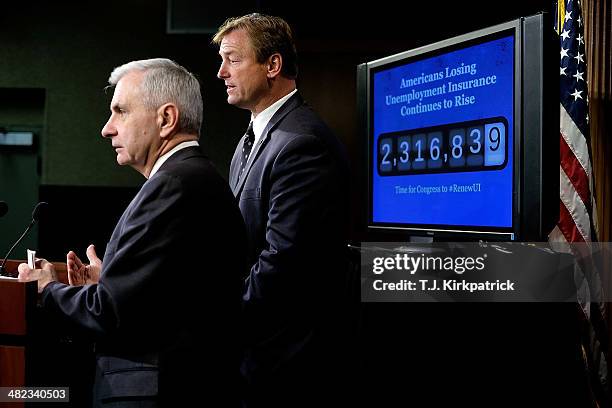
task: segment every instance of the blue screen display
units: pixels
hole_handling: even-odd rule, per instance
[[[436,52],[425,57],[411,56],[407,63],[387,68],[375,69],[372,75],[371,120],[374,137],[371,152],[371,165],[372,221],[376,224],[389,224],[430,227],[482,227],[486,229],[499,229],[512,228],[513,205],[514,51],[514,35],[510,34],[451,51]]]

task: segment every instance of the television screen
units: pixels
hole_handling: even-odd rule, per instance
[[[558,147],[543,148],[543,137],[558,142],[558,120],[556,134],[544,135],[554,118],[544,115],[544,106],[558,104],[553,95],[546,95],[544,75],[544,35],[525,42],[526,34],[542,32],[544,26],[542,16],[519,19],[363,64],[358,67],[359,106],[368,141],[368,227],[408,230],[417,235],[478,235],[515,240],[526,223],[543,224],[543,161],[540,152],[558,158]],[[545,164],[553,176],[558,178],[558,161]],[[542,227],[532,237],[541,235]],[[526,160],[531,168],[523,166]],[[554,189],[554,180],[549,186]]]
[[[428,226],[441,225],[466,228],[477,226],[503,230],[512,228],[514,95],[514,35],[505,33],[501,38],[481,40],[476,44],[442,52],[421,59],[405,61],[401,65],[375,71],[372,78],[374,144],[372,166],[372,216],[375,223],[396,223]]]

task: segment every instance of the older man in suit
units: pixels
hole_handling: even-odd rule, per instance
[[[110,85],[115,87],[110,109],[110,117],[101,134],[110,140],[120,165],[129,165],[141,173],[147,180],[121,217],[107,245],[103,261],[98,258],[92,245],[86,250],[90,263],[86,265],[72,251],[67,256],[70,286],[58,282],[51,264],[43,260],[39,269],[31,270],[26,263],[19,266],[20,280],[37,280],[44,307],[96,338],[96,375],[94,389],[94,406],[130,407],[187,406],[191,400],[214,401],[214,406],[234,406],[236,392],[234,381],[238,379],[239,355],[236,332],[239,315],[246,241],[243,221],[228,186],[197,146],[202,120],[202,103],[199,83],[195,77],[181,66],[165,58],[131,62],[116,68],[109,78]]]
[[[348,165],[343,147],[319,117],[303,100],[296,88],[297,54],[289,25],[281,18],[258,14],[227,19],[213,38],[222,60],[217,76],[225,82],[228,103],[251,112],[251,120],[247,133],[239,142],[231,163],[229,181],[246,223],[249,242],[248,258],[251,267],[243,295],[245,323],[246,352],[241,370],[247,383],[246,405],[250,407],[287,407],[329,405],[330,392],[339,388],[329,380],[338,372],[337,358],[342,351],[334,341],[338,339],[334,330],[343,324],[336,319],[338,306],[342,299],[346,268],[344,264],[345,238],[348,213]]]

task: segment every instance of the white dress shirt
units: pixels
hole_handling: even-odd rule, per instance
[[[167,159],[177,152],[185,148],[195,146],[199,146],[198,141],[186,141],[179,144],[172,149],[168,152],[159,157],[155,163],[150,173],[148,178],[151,178],[159,169]]]

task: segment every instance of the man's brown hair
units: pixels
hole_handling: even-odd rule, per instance
[[[295,79],[298,73],[297,58],[297,53],[291,29],[287,22],[281,18],[257,13],[253,13],[239,17],[233,17],[226,20],[217,31],[212,40],[213,44],[220,45],[223,38],[232,31],[243,29],[247,33],[256,56],[258,63],[263,63],[273,54],[278,53],[282,56],[282,65],[281,74],[290,79]]]

